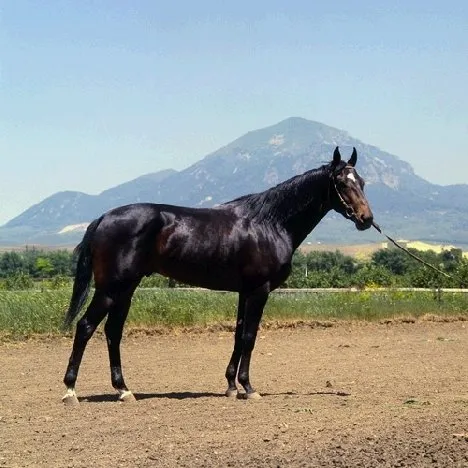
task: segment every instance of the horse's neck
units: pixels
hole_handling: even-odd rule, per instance
[[[294,248],[295,249],[304,241],[307,236],[317,225],[330,210],[329,197],[329,181],[328,176],[324,175],[310,180],[305,180],[301,185],[296,188],[295,194],[292,194],[289,203],[281,203],[285,208],[281,218],[281,224],[291,237]]]
[[[294,250],[298,248],[310,233],[319,223],[327,213],[328,213],[329,209],[318,209],[306,214],[308,215],[292,217],[289,224],[286,228],[290,235],[292,242]]]

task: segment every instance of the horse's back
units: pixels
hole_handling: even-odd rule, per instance
[[[227,240],[235,222],[233,214],[227,209],[201,209],[162,204],[138,203],[114,208],[103,215],[92,239],[93,267],[96,284],[102,284],[136,278],[156,272],[190,283],[196,283],[198,277],[206,275],[206,269],[218,263],[223,264],[222,253],[226,253]]]

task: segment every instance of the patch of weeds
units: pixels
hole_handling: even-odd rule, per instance
[[[468,400],[466,399],[458,399],[454,401],[454,403],[459,404],[463,406],[464,406],[468,407]]]
[[[415,407],[428,406],[432,405],[432,403],[426,400],[420,400],[413,398],[408,398],[403,404],[406,406],[411,407]]]
[[[294,411],[296,413],[307,413],[311,414],[315,411],[311,408],[295,408]]]

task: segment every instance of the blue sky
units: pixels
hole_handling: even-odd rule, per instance
[[[240,1],[226,3],[217,1],[35,1],[7,0],[0,6],[0,67],[0,225],[47,196],[64,189],[95,193],[143,174],[170,167],[180,170],[248,131],[273,124],[290,116],[300,116],[349,131],[351,135],[392,153],[411,163],[419,175],[439,184],[466,183],[468,164],[468,6],[466,1],[264,1]]]

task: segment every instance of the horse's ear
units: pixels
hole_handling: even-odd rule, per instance
[[[353,151],[351,156],[347,164],[353,167],[354,167],[357,161],[357,152],[355,147],[353,147]]]
[[[337,146],[334,151],[333,156],[332,166],[336,167],[340,162],[341,160],[341,155],[339,149],[339,147]]]

